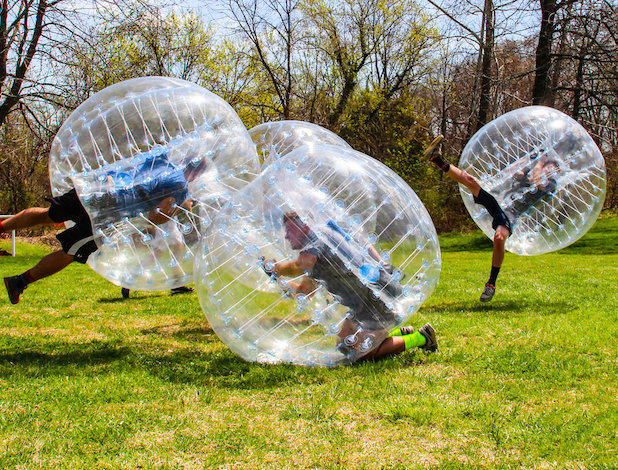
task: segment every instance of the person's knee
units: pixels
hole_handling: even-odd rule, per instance
[[[466,172],[462,170],[462,178],[465,186],[467,186],[475,195],[479,192],[481,188],[477,180]]]
[[[494,235],[494,244],[495,244],[499,246],[504,246],[505,242],[509,235],[508,231],[505,227],[501,226],[499,226]]]
[[[297,290],[301,294],[307,295],[311,295],[314,291],[315,287],[315,283],[309,278],[308,277],[304,277],[300,282]]]

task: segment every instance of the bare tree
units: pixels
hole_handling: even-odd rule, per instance
[[[279,112],[284,119],[290,118],[295,88],[295,71],[294,56],[301,37],[302,21],[298,8],[299,0],[230,0],[228,4],[230,13],[237,26],[237,31],[241,32],[250,42],[254,59],[260,65],[266,76],[269,84],[277,98],[274,111]]]
[[[2,7],[0,11],[0,88],[1,92],[0,115],[0,125],[4,124],[8,116],[20,102],[24,94],[24,85],[28,80],[28,73],[35,55],[40,53],[40,41],[45,30],[50,28],[49,13],[63,0],[21,0],[9,3],[9,0],[2,0]]]

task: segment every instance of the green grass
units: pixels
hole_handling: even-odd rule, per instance
[[[377,362],[333,369],[317,369],[249,364],[235,356],[214,334],[199,307],[197,295],[169,297],[169,293],[132,293],[132,299],[120,301],[120,291],[84,266],[72,265],[61,273],[29,287],[18,306],[10,306],[3,290],[0,305],[0,468],[102,469],[169,468],[368,468],[616,468],[618,464],[618,354],[618,217],[602,218],[585,238],[560,252],[536,257],[507,255],[494,300],[486,306],[477,300],[489,270],[491,244],[481,233],[442,236],[443,271],[436,291],[412,321],[416,326],[430,320],[438,331],[441,349],[436,355],[412,352]],[[47,252],[46,248],[19,243],[17,258],[0,257],[3,276],[24,271]],[[0,248],[8,248],[11,241],[2,241]]]

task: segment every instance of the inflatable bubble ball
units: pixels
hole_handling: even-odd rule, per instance
[[[196,284],[201,305],[211,325],[222,340],[245,360],[269,363],[290,363],[309,366],[334,366],[358,360],[380,345],[391,329],[408,321],[435,289],[442,265],[437,235],[428,213],[414,192],[393,171],[367,155],[339,146],[313,145],[300,147],[269,165],[258,178],[234,195],[209,226],[195,260]]]
[[[577,240],[593,225],[601,210],[605,195],[605,163],[599,148],[581,125],[567,115],[549,107],[533,106],[509,112],[486,125],[475,134],[464,149],[458,166],[477,179],[482,187],[494,196],[513,224],[513,232],[506,242],[506,249],[520,255],[536,255],[561,249]],[[459,186],[465,204],[472,217],[487,236],[493,238],[492,219],[483,206],[476,204],[470,191],[464,185]]]
[[[146,77],[121,82],[96,93],[73,112],[60,129],[52,145],[49,167],[53,195],[58,196],[74,188],[91,221],[98,249],[87,261],[95,271],[116,285],[138,290],[163,290],[185,285],[193,280],[193,255],[204,228],[226,200],[259,173],[259,163],[254,145],[238,116],[225,101],[201,87],[182,80],[160,77]]]
[[[350,149],[351,148],[347,142],[332,132],[318,125],[302,121],[289,120],[285,121],[280,121],[264,123],[250,129],[249,133],[257,147],[257,151],[260,159],[265,166],[282,157],[299,147],[307,145],[311,146],[323,144],[328,145],[335,145]]]

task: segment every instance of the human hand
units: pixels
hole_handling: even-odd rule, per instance
[[[266,274],[272,279],[276,279],[278,276],[276,272],[275,271],[275,260],[271,260],[271,259],[266,260],[263,256],[259,258],[259,265]]]

